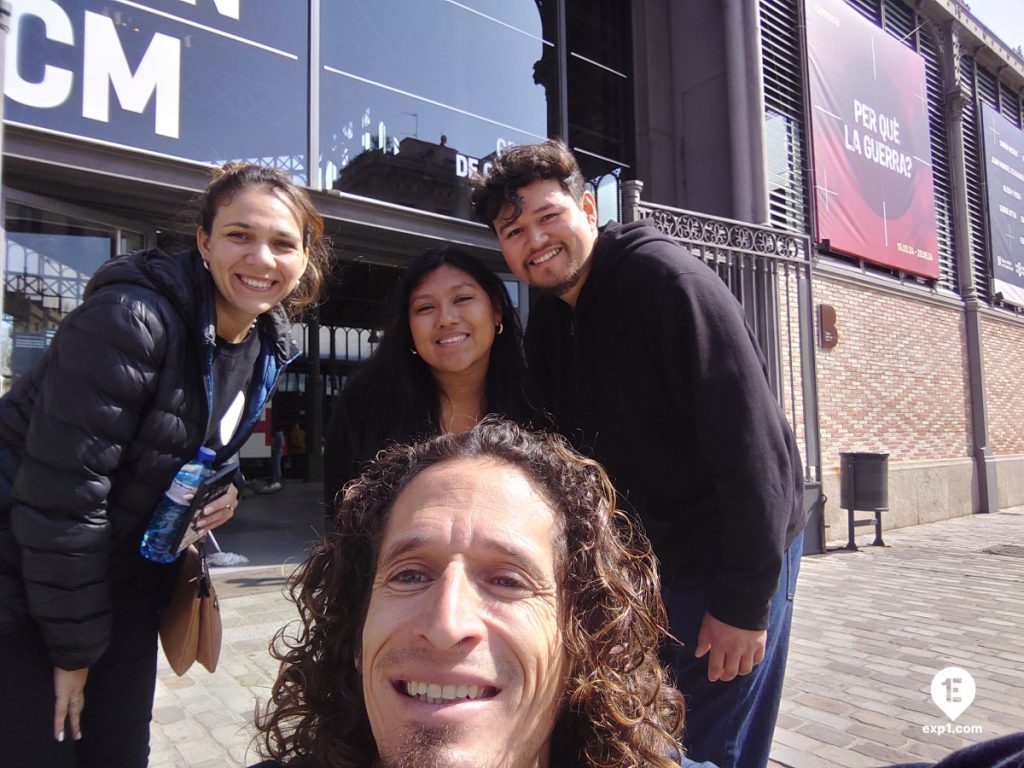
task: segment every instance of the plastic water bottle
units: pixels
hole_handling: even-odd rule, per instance
[[[149,560],[165,564],[173,562],[177,556],[174,546],[177,533],[183,524],[188,524],[183,519],[188,513],[190,503],[200,484],[212,471],[212,463],[216,454],[209,448],[201,447],[195,459],[184,465],[178,472],[155,509],[150,523],[142,538],[140,546],[140,553]]]

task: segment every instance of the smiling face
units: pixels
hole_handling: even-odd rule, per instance
[[[255,318],[278,304],[294,290],[306,268],[309,255],[303,245],[303,233],[296,215],[280,196],[262,188],[250,186],[241,190],[216,211],[209,233],[201,228],[197,231],[197,244],[216,286],[215,298],[217,334],[228,341],[239,341],[244,338]]]
[[[504,258],[509,268],[517,278],[542,291],[556,295],[573,306],[589,270],[591,253],[598,234],[596,205],[592,193],[586,192],[578,204],[554,178],[534,182],[518,190],[522,211],[515,219],[513,205],[504,206],[493,223]]]
[[[467,272],[448,265],[442,265],[427,275],[411,293],[408,304],[409,326],[415,350],[438,379],[453,375],[477,376],[482,381],[486,373],[497,326],[501,319],[501,314],[482,287]]]
[[[479,766],[547,766],[551,734],[566,685],[567,661],[559,625],[559,597],[555,567],[556,524],[553,509],[520,470],[495,460],[463,459],[438,464],[416,476],[395,500],[382,539],[358,659],[368,717],[384,765]]]

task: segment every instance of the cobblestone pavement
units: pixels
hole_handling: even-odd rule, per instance
[[[887,548],[863,547],[858,552],[837,552],[803,559],[798,588],[786,683],[772,751],[773,765],[795,768],[859,768],[901,762],[937,760],[957,748],[981,740],[1024,730],[1024,507],[998,513],[957,519],[884,533]],[[962,667],[976,679],[977,693],[973,703],[950,727],[981,729],[975,734],[923,733],[925,727],[951,725],[931,699],[930,688],[934,673],[948,666]],[[987,554],[984,550],[1003,546],[1008,554]]]
[[[797,598],[787,680],[772,756],[772,765],[799,768],[880,766],[896,762],[937,760],[962,745],[1024,729],[1024,507],[995,514],[962,518],[885,533],[887,546],[804,558]],[[291,566],[215,570],[224,624],[224,642],[219,670],[213,676],[198,667],[178,679],[161,658],[154,712],[151,764],[152,768],[244,766],[257,761],[251,724],[256,700],[266,700],[276,666],[267,653],[268,638],[296,614],[281,592]],[[963,668],[974,676],[978,690],[973,703],[952,725],[930,698],[930,685],[935,672],[949,665]],[[924,733],[934,725],[978,733]],[[1004,554],[989,554],[983,550],[1001,547]]]

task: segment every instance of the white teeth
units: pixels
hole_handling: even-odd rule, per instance
[[[449,337],[439,340],[438,343],[442,345],[448,345],[457,343],[467,338],[468,338],[468,334],[462,334],[457,336]]]
[[[259,289],[265,289],[270,288],[273,284],[273,280],[264,280],[248,277],[240,276],[241,281],[248,286]]]
[[[550,251],[535,259],[531,263],[535,266],[540,265],[551,259],[561,251],[561,248],[557,248],[551,251]]]
[[[463,699],[477,699],[487,690],[477,685],[442,685],[417,681],[405,681],[404,687],[407,694],[411,697],[433,704]]]

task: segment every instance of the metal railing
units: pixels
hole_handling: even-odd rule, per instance
[[[336,394],[355,365],[369,358],[379,343],[379,331],[367,328],[322,325],[317,327],[319,335],[318,349],[321,362],[322,393],[329,401]],[[301,354],[300,359],[286,370],[280,387],[286,391],[305,391],[308,372],[309,326],[305,323],[293,323],[292,335],[299,347]]]
[[[812,251],[809,237],[803,234],[711,216],[641,201],[642,181],[626,181],[623,185],[623,221],[651,219],[657,228],[679,243],[710,267],[722,278],[739,302],[766,359],[770,383],[798,438],[804,463],[805,481],[820,482],[820,452],[817,393],[813,336],[813,306],[811,289]]]

